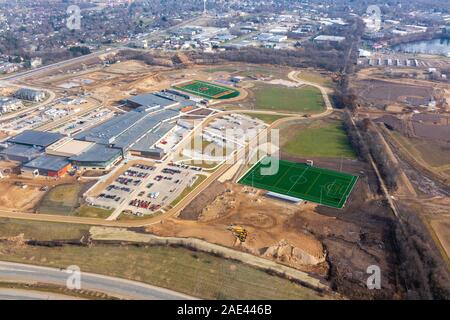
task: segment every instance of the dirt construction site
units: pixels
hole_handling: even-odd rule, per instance
[[[341,210],[328,208],[311,203],[298,205],[268,197],[260,190],[240,185],[230,181],[222,183],[218,181],[196,197],[177,217],[172,217],[145,228],[146,232],[162,236],[193,237],[233,248],[259,256],[272,259],[278,262],[327,279],[342,291],[356,297],[367,294],[366,289],[357,283],[362,279],[366,266],[376,262],[382,265],[386,273],[383,286],[387,289],[383,294],[392,295],[396,291],[394,266],[391,244],[386,238],[390,229],[381,223],[381,219],[390,219],[390,211],[376,193],[377,188],[373,173],[362,163],[347,162],[345,168],[354,172],[366,172],[359,181],[345,208]],[[227,229],[231,225],[244,226],[248,233],[247,240],[243,244]],[[327,166],[327,161],[321,164]]]
[[[51,89],[62,94],[83,94],[89,91],[89,96],[103,102],[103,106],[110,106],[119,104],[119,101],[130,96],[169,88],[175,83],[195,78],[199,80],[208,81],[227,79],[232,73],[224,71],[211,72],[203,67],[190,65],[183,69],[176,68],[165,66],[156,66],[148,65],[143,62],[134,60],[128,60],[109,65],[99,66],[99,62],[84,65],[81,69],[76,69],[67,67],[50,74],[34,78],[32,77],[27,80],[27,83]],[[241,90],[240,96],[231,100],[235,101],[245,99],[247,94],[245,90]]]

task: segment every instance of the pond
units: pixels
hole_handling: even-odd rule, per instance
[[[393,50],[411,53],[434,54],[448,56],[450,57],[450,38],[438,38],[436,39],[417,41],[400,44],[393,46]]]

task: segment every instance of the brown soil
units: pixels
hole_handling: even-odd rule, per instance
[[[428,104],[429,100],[433,97],[433,88],[429,86],[423,86],[402,84],[378,80],[362,80],[355,83],[357,94],[357,96],[362,98],[363,101],[373,104],[376,106],[381,107],[385,104],[390,104],[398,102],[407,102],[411,105],[418,106],[424,104]]]
[[[164,236],[193,237],[200,238],[210,242],[237,248],[254,254],[273,258],[278,261],[305,271],[314,272],[323,276],[327,273],[328,268],[326,262],[322,245],[315,237],[304,230],[299,231],[294,228],[289,227],[287,223],[291,216],[298,212],[308,210],[310,206],[301,207],[261,196],[257,190],[230,183],[221,186],[217,183],[199,196],[181,215],[184,219],[189,218],[198,220],[194,221],[181,220],[174,218],[166,219],[163,223],[146,228],[149,232]],[[274,257],[273,253],[280,244],[286,243],[291,247],[306,253],[307,258],[299,261],[284,253]],[[230,224],[241,225],[249,232],[246,241],[242,246],[227,228]]]
[[[300,206],[265,197],[262,191],[227,182],[224,187],[217,183],[206,190],[183,211],[179,218],[191,220],[169,219],[160,224],[149,227],[147,231],[166,236],[196,237],[211,242],[239,248],[236,240],[226,227],[231,224],[242,225],[250,234],[241,249],[327,278],[336,290],[352,298],[398,298],[400,290],[396,280],[395,267],[397,262],[391,236],[392,214],[377,193],[378,187],[374,174],[367,164],[357,161],[329,159],[314,159],[316,164],[322,167],[338,170],[341,166],[347,172],[358,174],[360,178],[345,207],[341,210],[320,206],[311,203]],[[366,268],[374,264],[378,265],[383,271],[382,285],[385,290],[368,290],[365,284],[367,277]],[[326,250],[328,263],[304,265],[295,261],[293,248],[307,252],[312,256],[318,257],[324,248]],[[288,160],[301,161],[302,159],[292,158]]]
[[[431,221],[430,224],[431,225],[443,248],[448,258],[449,256],[450,258],[450,218],[446,218],[436,219]],[[449,208],[450,210],[450,205]]]
[[[46,192],[40,191],[40,187],[32,186],[28,186],[27,188],[23,188],[10,183],[0,182],[0,208],[16,210],[20,212],[26,211],[32,212],[42,198]]]

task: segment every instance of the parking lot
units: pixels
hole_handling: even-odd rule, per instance
[[[153,170],[155,170],[154,166],[139,164],[134,164],[119,176],[115,180],[114,182],[110,184],[95,198],[94,203],[95,205],[107,208],[115,208],[120,204],[127,200],[127,198],[136,188],[142,184],[144,179],[148,177]]]
[[[197,178],[197,173],[202,169],[195,167],[191,167],[186,165],[176,164],[170,164],[162,169],[160,173],[152,176],[148,183],[141,187],[137,196],[130,199],[126,208],[123,212],[125,214],[131,214],[137,216],[142,216],[154,213],[163,208],[169,205],[188,187],[194,184]]]
[[[169,205],[188,187],[195,183],[198,173],[203,169],[196,167],[171,163],[164,167],[157,170],[155,166],[139,164],[135,164],[130,167],[120,175],[101,192],[93,201],[95,205],[107,208],[114,209],[122,205],[124,209],[122,213],[127,215],[142,216],[152,214]]]

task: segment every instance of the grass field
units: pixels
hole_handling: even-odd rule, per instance
[[[27,239],[36,239],[46,241],[46,240],[63,239],[79,239],[89,230],[89,226],[71,224],[47,222],[31,221],[16,219],[0,218],[0,237],[7,237],[16,236],[22,232]]]
[[[324,110],[325,106],[320,90],[310,86],[306,86],[298,88],[291,88],[283,86],[258,83],[252,90],[255,92],[255,105],[256,109],[298,112],[314,113],[318,113]]]
[[[75,208],[79,202],[79,194],[81,190],[82,186],[77,183],[73,184],[67,184],[59,185],[51,189],[44,197],[39,205],[38,210],[39,213],[51,214],[72,215]]]
[[[47,214],[66,215],[97,218],[106,218],[111,214],[112,210],[107,210],[87,205],[80,205],[80,194],[82,191],[82,185],[77,183],[73,184],[69,184],[59,185],[51,189],[44,197],[40,203],[37,210],[38,213]]]
[[[333,84],[330,78],[327,77],[322,75],[318,72],[310,70],[303,70],[296,76],[300,79],[305,81],[319,84],[319,85],[331,87]]]
[[[287,78],[287,70],[265,66],[249,65],[241,65],[237,66],[227,66],[209,67],[202,70],[209,73],[218,72],[223,72],[234,73],[237,75],[248,77],[268,77],[270,76],[278,78]]]
[[[6,243],[0,243],[0,251],[2,255],[2,260],[23,263],[65,268],[70,265],[78,265],[82,271],[102,274],[139,281],[193,295],[200,298],[209,299],[324,299],[317,292],[277,276],[272,275],[253,267],[200,252],[194,252],[187,249],[162,246],[130,246],[94,245],[90,247],[70,246],[55,247],[35,246],[25,246],[18,248],[12,248]],[[39,240],[66,239],[80,239],[83,233],[87,231],[87,227],[60,223],[39,222],[11,219],[0,219],[0,236],[14,236],[20,233],[24,233],[26,238],[33,238]]]
[[[233,98],[239,96],[239,91],[235,89],[211,83],[198,80],[193,80],[191,81],[173,86],[173,88],[192,94],[210,99],[219,99],[221,100]]]
[[[351,192],[358,178],[349,174],[307,165],[303,163],[296,163],[277,159],[279,166],[277,173],[262,175],[262,171],[275,161],[273,158],[267,157],[259,162],[248,171],[238,182],[242,184],[270,191],[336,208],[342,208]],[[268,165],[263,164],[268,162]]]
[[[336,158],[340,157],[352,159],[356,158],[356,155],[351,147],[341,122],[325,123],[313,123],[307,127],[296,127],[292,125],[282,130],[280,135],[283,135],[286,139],[282,146],[281,150],[291,155],[307,156],[312,157]]]
[[[83,205],[76,209],[75,214],[77,216],[83,217],[100,218],[105,219],[111,215],[113,211],[114,210],[109,210],[96,207],[88,205]]]

